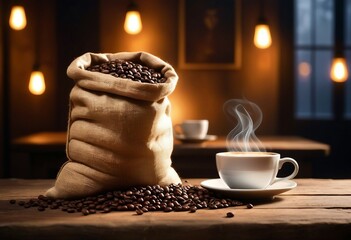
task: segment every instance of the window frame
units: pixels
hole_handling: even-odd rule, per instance
[[[279,76],[281,80],[279,87],[279,115],[281,118],[278,124],[278,129],[279,133],[284,135],[293,134],[299,134],[303,136],[309,136],[313,132],[315,136],[322,135],[321,129],[332,132],[332,128],[337,124],[339,125],[350,124],[351,119],[340,117],[340,112],[341,110],[343,113],[344,105],[337,104],[344,101],[345,91],[345,84],[337,84],[333,83],[333,112],[336,117],[329,119],[297,119],[295,116],[295,111],[296,107],[295,102],[295,87],[296,89],[295,78],[296,71],[295,66],[295,36],[294,32],[295,22],[295,0],[291,0],[289,1],[279,1],[279,16],[280,22],[279,29],[281,46],[280,44],[280,69]],[[351,59],[348,63],[349,69],[349,79],[346,81],[351,85],[351,70],[350,72]],[[347,50],[351,50],[351,46],[343,46]],[[339,11],[344,8],[339,7],[338,10],[334,9],[335,11]],[[339,28],[334,30],[339,31],[340,25],[338,25]],[[334,4],[340,0],[334,1]]]

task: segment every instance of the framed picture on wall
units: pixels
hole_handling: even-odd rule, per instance
[[[241,65],[241,31],[240,0],[180,0],[179,7],[179,67],[182,69],[239,69]]]

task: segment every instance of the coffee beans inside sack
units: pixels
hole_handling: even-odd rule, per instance
[[[99,72],[112,75],[112,76],[122,78],[128,79],[139,82],[148,83],[164,83],[166,80],[161,73],[154,69],[140,64],[129,61],[126,61],[118,59],[118,60],[111,61],[103,63],[88,67],[87,70],[95,72]]]
[[[178,81],[178,77],[172,66],[155,56],[145,52],[122,52],[113,54],[105,54],[87,53],[74,60],[68,68],[67,74],[75,83],[70,95],[69,116],[67,133],[66,152],[68,160],[61,168],[56,179],[55,186],[49,189],[45,195],[52,198],[75,198],[89,196],[113,189],[121,189],[133,186],[180,184],[181,180],[171,165],[171,155],[173,148],[173,138],[172,123],[170,115],[171,105],[168,97],[174,90]]]

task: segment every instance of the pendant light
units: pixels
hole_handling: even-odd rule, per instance
[[[263,14],[263,4],[262,0],[260,2],[260,15],[257,23],[255,27],[254,40],[254,44],[257,48],[264,49],[265,49],[271,46],[272,40],[270,32],[270,29],[267,21]]]
[[[346,59],[345,57],[339,55],[338,57],[336,54],[332,61],[332,64],[330,74],[331,79],[335,82],[345,82],[348,78],[348,71]]]
[[[137,6],[134,2],[131,2],[128,7],[127,10],[124,25],[124,30],[129,34],[135,35],[136,34],[140,33],[142,29],[142,23],[140,13]]]
[[[37,65],[33,67],[33,71],[31,72],[30,79],[28,87],[30,92],[34,95],[41,95],[45,92],[46,88],[44,74],[39,70],[39,66]]]
[[[41,23],[40,18],[40,14],[37,14],[36,18],[35,31],[35,53],[34,51],[35,56],[34,57],[35,59],[28,86],[29,91],[34,95],[41,95],[45,92],[46,88],[45,80],[44,75],[42,71],[40,71],[40,66],[39,62],[40,56],[40,49],[39,51],[40,43],[40,38],[41,34],[39,34],[39,23]],[[37,13],[40,13],[39,9]],[[40,7],[40,3],[39,1],[39,5]]]
[[[12,7],[9,20],[9,24],[12,29],[17,30],[21,30],[25,28],[27,24],[26,16],[24,7],[22,6],[17,5]]]
[[[344,9],[344,1],[335,1],[334,12],[335,17],[334,26],[334,35],[335,39],[334,52],[330,73],[331,80],[337,83],[341,83],[345,82],[348,78],[348,68],[346,59],[344,53],[344,31],[347,31],[344,27],[345,22]]]

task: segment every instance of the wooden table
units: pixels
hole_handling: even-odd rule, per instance
[[[244,206],[217,210],[199,210],[195,213],[181,212],[150,212],[139,216],[131,212],[113,212],[106,214],[99,214],[84,216],[78,213],[70,214],[57,210],[47,210],[39,213],[35,208],[25,209],[19,206],[9,204],[9,199],[28,199],[37,196],[53,185],[53,180],[36,180],[0,179],[0,239],[105,239],[222,239],[248,239],[319,239],[351,239],[351,180],[307,179],[296,179],[298,186],[294,189],[277,196],[274,200],[255,203],[253,209],[248,209]],[[191,184],[196,185],[200,183],[201,179],[187,179]],[[236,215],[232,218],[225,218],[227,211],[232,211]]]
[[[188,143],[184,144],[179,141],[175,141],[172,159],[176,170],[186,177],[202,177],[213,178],[218,176],[215,161],[215,155],[219,152],[227,151],[226,141],[226,137],[219,137],[214,141],[209,141],[201,143]],[[297,160],[300,166],[298,177],[314,177],[313,165],[326,159],[330,152],[330,145],[297,136],[259,136],[260,140],[268,151],[280,153],[282,157],[291,157]],[[282,175],[285,175],[292,171],[292,167],[283,165]]]
[[[260,139],[268,151],[272,151],[279,152],[283,155],[294,153],[295,155],[300,154],[306,157],[321,157],[329,155],[330,151],[330,147],[329,145],[301,137],[295,136],[259,136]],[[66,132],[40,132],[18,138],[13,141],[13,150],[35,152],[58,151],[64,151],[67,137]],[[227,151],[226,142],[225,137],[221,136],[213,141],[208,141],[201,143],[183,143],[175,139],[173,155],[176,156],[199,155],[205,155],[216,152]]]
[[[262,143],[267,150],[265,151],[278,152],[282,155],[287,155],[294,154],[295,156],[314,157],[324,157],[329,155],[330,151],[330,146],[327,144],[297,136],[260,136],[259,138]],[[212,141],[207,141],[199,144],[193,143],[188,143],[184,144],[177,140],[175,141],[174,150],[173,154],[181,156],[192,154],[196,154],[203,155],[210,153],[227,151],[226,138],[220,135],[216,140]]]
[[[218,137],[216,140],[199,143],[183,143],[177,140],[174,143],[174,149],[172,155],[173,164],[176,170],[184,177],[205,177],[209,178],[218,176],[215,164],[215,153],[220,152],[227,151],[226,142],[225,137]],[[20,152],[26,152],[30,154],[33,176],[44,178],[52,177],[45,175],[45,170],[48,166],[48,159],[57,158],[52,164],[57,164],[56,168],[59,169],[65,160],[66,132],[41,132],[15,139],[12,144],[13,146],[13,151]],[[259,136],[260,139],[267,150],[280,153],[282,157],[288,156],[296,159],[302,167],[298,177],[313,177],[313,162],[325,159],[330,154],[330,146],[326,144],[296,136]],[[290,169],[285,170],[290,172]]]

